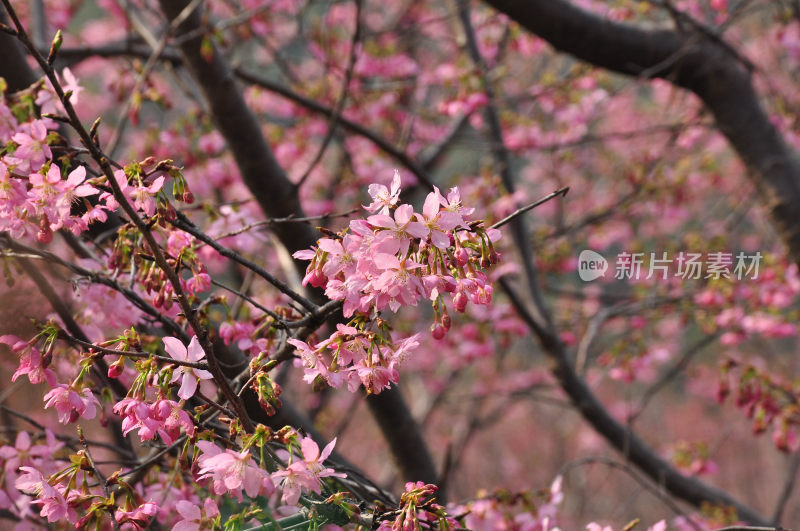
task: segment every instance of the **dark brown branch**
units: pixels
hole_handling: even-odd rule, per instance
[[[427,159],[423,165],[419,163],[384,137],[360,124],[340,115],[337,123],[349,132],[363,137],[371,142],[382,151],[391,157],[413,174],[423,186],[430,190],[433,188],[433,181],[426,168],[435,162],[434,158]],[[249,71],[241,67],[236,67],[231,70],[239,80],[257,86],[276,94],[310,111],[331,118],[336,110],[314,100],[306,97],[281,84]],[[112,43],[104,46],[73,48],[63,48],[58,56],[71,64],[84,58],[94,56],[111,58],[122,56],[140,57],[147,60],[149,53],[144,46],[126,43]],[[168,48],[161,53],[161,59],[172,64],[181,64],[180,58],[174,49]]]
[[[602,436],[629,461],[655,482],[672,495],[699,507],[704,503],[734,507],[739,518],[752,524],[765,525],[769,523],[764,517],[720,489],[706,484],[695,478],[685,476],[656,454],[645,442],[615,419],[597,398],[587,384],[575,371],[567,353],[566,347],[554,330],[539,328],[522,301],[506,279],[501,278],[500,283],[521,317],[536,334],[544,352],[551,364],[551,370],[562,388],[584,419]]]
[[[2,50],[2,60],[0,60],[0,77],[4,78],[8,84],[8,89],[11,94],[27,88],[39,79],[27,63],[26,56],[24,49],[16,37],[4,32],[0,31],[0,50]],[[0,9],[0,23],[7,23],[8,20],[4,11]]]
[[[774,524],[777,525],[781,522],[784,510],[796,486],[798,473],[800,470],[800,453],[796,452],[790,457],[790,462],[788,468],[786,478],[774,510],[772,519]]]
[[[232,152],[245,182],[268,217],[304,217],[295,187],[278,164],[263,136],[258,121],[246,104],[234,80],[234,73],[218,49],[213,48],[209,62],[201,52],[202,36],[182,41],[180,47],[185,64],[200,87],[209,105],[213,119]],[[404,480],[422,480],[434,483],[437,475],[427,446],[398,389],[391,388],[368,400],[372,414],[376,419],[396,458]],[[291,252],[308,248],[316,243],[317,235],[313,228],[304,224],[281,224],[274,227],[273,231],[284,246]],[[160,0],[161,8],[171,21],[188,5],[185,0]],[[178,27],[177,36],[188,33],[202,27],[201,14],[196,10]],[[313,296],[321,303],[324,299],[324,295],[317,293]],[[296,267],[302,271],[305,265],[296,262]]]
[[[99,481],[106,499],[106,500],[110,500],[110,492],[107,479],[98,469],[91,455],[89,446],[83,435],[83,431],[79,425],[78,427],[78,432],[79,440],[82,445],[91,471],[98,480]],[[119,531],[120,527],[119,523],[113,510],[108,510],[111,519],[112,525],[115,531]]]
[[[210,371],[215,377],[215,381],[224,395],[241,416],[242,428],[251,433],[254,428],[245,413],[242,405],[222,373],[215,356],[212,344],[208,337],[207,330],[202,326],[183,289],[178,275],[168,263],[164,254],[155,239],[149,225],[145,223],[123,193],[113,174],[113,170],[109,159],[94,140],[77,115],[68,95],[64,91],[50,62],[38,50],[29,37],[9,0],[1,0],[16,29],[19,40],[23,43],[47,77],[66,112],[70,124],[90,152],[92,157],[102,170],[121,208],[141,233],[145,242],[150,249],[154,259],[169,281],[182,312],[194,331],[206,355]],[[180,11],[171,18],[183,18],[184,14]],[[73,334],[79,336],[83,334]]]
[[[551,44],[555,48],[597,66],[625,74],[647,78],[662,78],[695,93],[715,118],[718,127],[750,170],[749,174],[758,191],[794,261],[800,263],[800,161],[797,152],[788,146],[765,112],[753,87],[750,73],[727,47],[696,32],[685,33],[669,29],[642,29],[631,25],[609,21],[578,8],[565,0],[487,0],[487,2]]]

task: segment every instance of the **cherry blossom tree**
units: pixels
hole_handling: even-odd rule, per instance
[[[3,263],[0,410],[0,518],[15,529],[309,529],[737,529],[800,523],[794,488],[800,463],[798,366],[796,360],[800,249],[797,132],[800,4],[786,0],[568,0],[413,2],[254,0],[0,0],[0,259]]]

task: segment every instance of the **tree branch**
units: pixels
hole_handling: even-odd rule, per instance
[[[299,202],[296,188],[279,165],[263,136],[258,121],[246,104],[234,81],[234,73],[218,49],[213,47],[209,62],[201,52],[202,36],[201,32],[181,42],[180,47],[184,62],[201,89],[209,105],[213,119],[232,152],[245,182],[268,217],[305,217]],[[397,387],[385,390],[376,397],[368,399],[370,410],[381,428],[394,454],[404,480],[422,480],[434,483],[437,475],[427,446]],[[289,252],[306,249],[316,243],[317,232],[306,224],[279,224],[272,230]],[[202,27],[200,10],[194,10],[178,27],[177,36],[194,32]],[[161,8],[170,20],[179,15],[188,3],[184,0],[160,0]],[[326,300],[320,292],[311,294],[319,302]],[[297,268],[304,271],[305,265],[295,262]]]
[[[340,114],[336,123],[349,132],[360,136],[370,141],[379,149],[391,157],[413,174],[423,186],[431,191],[433,187],[433,181],[427,170],[442,155],[437,150],[421,164],[381,135],[357,122],[352,121]],[[336,110],[317,101],[302,95],[279,83],[253,73],[240,66],[231,69],[237,78],[246,83],[258,86],[290,101],[307,110],[330,118],[335,114]],[[94,56],[110,58],[124,56],[128,56],[146,59],[151,55],[143,46],[126,42],[118,42],[96,47],[64,48],[59,53],[60,60],[66,60],[66,64],[73,64],[84,58]],[[172,64],[180,64],[181,60],[175,50],[168,47],[161,54],[161,59]],[[457,134],[460,130],[459,124],[465,125],[467,116],[457,124],[452,132]]]
[[[698,507],[705,503],[734,507],[739,518],[752,524],[767,525],[768,520],[724,491],[706,484],[695,478],[685,476],[660,457],[643,441],[631,431],[614,419],[584,381],[575,371],[571,363],[564,344],[553,329],[540,329],[524,304],[505,278],[501,278],[499,282],[521,317],[536,334],[544,352],[551,364],[551,370],[562,388],[578,411],[589,424],[629,461],[669,493]]]
[[[759,193],[794,262],[800,263],[800,160],[796,151],[788,146],[763,109],[752,84],[751,74],[731,52],[729,46],[696,32],[683,32],[667,29],[646,29],[607,20],[576,7],[566,0],[485,0],[490,4],[557,49],[596,66],[624,74],[646,78],[662,78],[697,95],[714,117],[719,129],[750,170],[749,174]]]

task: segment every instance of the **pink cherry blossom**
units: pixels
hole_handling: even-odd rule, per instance
[[[20,466],[33,466],[45,472],[53,468],[52,463],[52,456],[59,450],[64,447],[64,443],[58,441],[52,431],[47,429],[44,444],[39,444],[33,445],[29,434],[24,431],[20,431],[17,435],[14,446],[4,446],[0,447],[0,459],[5,461],[4,469],[6,473],[9,477],[13,477],[13,475]]]
[[[388,215],[393,207],[397,204],[399,198],[401,179],[399,171],[395,170],[390,189],[381,184],[370,184],[367,191],[373,200],[371,204],[363,207],[369,212]]]
[[[283,451],[284,458],[290,461],[286,468],[273,473],[272,477],[280,486],[282,490],[282,503],[289,505],[296,505],[302,493],[307,492],[321,493],[320,479],[326,477],[347,477],[342,473],[337,473],[332,469],[324,466],[323,462],[328,458],[336,444],[335,438],[320,452],[317,443],[307,436],[300,441],[302,459],[297,459]]]
[[[214,500],[210,498],[206,498],[201,509],[201,507],[189,501],[183,500],[178,501],[175,508],[182,518],[173,526],[172,531],[198,531],[201,529],[210,528],[210,526],[206,526],[219,516],[219,510]]]
[[[149,218],[155,213],[155,203],[153,196],[159,192],[163,186],[165,178],[162,176],[158,176],[151,184],[146,186],[141,184],[133,189],[131,193],[134,205],[138,210],[143,211]]]
[[[438,188],[434,187],[434,191],[428,194],[424,203],[422,215],[417,214],[418,219],[427,227],[430,232],[428,236],[433,244],[440,249],[445,250],[451,245],[450,237],[449,233],[458,227],[467,228],[459,212],[451,210],[440,210],[440,206],[449,204],[441,195]]]
[[[40,516],[47,518],[48,522],[55,522],[67,518],[70,511],[66,500],[60,491],[54,487],[45,479],[40,471],[30,466],[22,466],[19,470],[23,473],[15,482],[15,487],[25,493],[36,496],[35,503],[41,504]]]
[[[297,504],[303,492],[315,489],[319,489],[318,482],[314,477],[313,474],[303,462],[296,462],[289,465],[286,469],[277,471],[272,474],[273,480],[280,485],[282,493],[281,502],[285,505],[292,506]]]
[[[223,494],[229,492],[241,498],[242,489],[252,499],[260,494],[270,495],[275,488],[267,472],[254,463],[248,450],[237,452],[230,450],[222,450],[213,443],[199,440],[197,444],[203,452],[198,459],[199,473],[198,479],[212,479],[214,492],[218,494]]]
[[[15,158],[27,162],[27,166],[31,172],[38,171],[47,159],[52,158],[52,153],[49,146],[46,142],[47,133],[47,129],[43,120],[35,120],[12,136],[12,140],[18,144],[17,150],[14,153]]]
[[[20,360],[19,366],[12,376],[11,381],[16,381],[19,376],[26,375],[32,384],[47,382],[50,387],[54,387],[57,385],[55,373],[50,369],[43,365],[43,358],[40,351],[28,342],[23,341],[17,337],[12,335],[4,335],[0,337],[0,342],[9,346],[15,354],[19,356]]]
[[[91,419],[95,417],[97,409],[100,404],[89,388],[84,388],[79,392],[64,384],[59,384],[44,396],[45,404],[45,409],[54,407],[58,413],[59,421],[63,423],[72,423],[77,422],[80,418]]]
[[[158,506],[154,501],[146,502],[139,506],[127,511],[120,509],[115,510],[115,519],[120,524],[130,524],[133,529],[138,530],[147,528],[152,517],[156,515],[158,511]]]
[[[115,170],[113,175],[115,180],[124,196],[133,203],[134,209],[144,212],[149,218],[155,213],[155,201],[153,197],[156,194],[162,189],[165,179],[163,175],[158,177],[150,184],[146,185],[141,182],[134,186],[130,184],[128,177],[123,170]],[[119,205],[113,194],[107,192],[100,195],[100,199],[104,201],[108,209],[112,211],[118,209]]]
[[[179,361],[196,363],[205,359],[205,353],[196,336],[193,336],[187,349],[180,340],[174,337],[165,337],[162,339],[167,353],[174,359]],[[173,374],[171,382],[175,382],[181,378],[181,386],[177,394],[182,399],[187,400],[195,395],[198,380],[206,380],[213,379],[213,375],[208,371],[185,366],[178,366]]]
[[[40,106],[42,114],[64,114],[63,108],[61,104],[50,80],[46,78],[46,86],[37,93],[36,104]],[[69,68],[65,68],[58,78],[65,93],[71,90],[70,102],[74,105],[79,104],[79,96],[83,89]]]
[[[151,404],[145,401],[128,397],[114,405],[113,410],[116,414],[123,417],[122,430],[124,435],[136,429],[141,441],[152,440],[158,434],[166,444],[170,444],[180,436],[180,427],[190,436],[194,434],[195,428],[192,418],[180,404],[170,400],[162,399]]]
[[[377,250],[381,252],[392,254],[398,253],[403,255],[408,251],[412,238],[425,238],[429,231],[421,222],[413,221],[414,214],[412,205],[405,204],[397,207],[393,216],[377,214],[369,217],[367,222],[376,227],[388,229],[377,234],[376,240]]]

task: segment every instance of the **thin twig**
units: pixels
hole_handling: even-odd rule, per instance
[[[93,459],[87,442],[84,438],[83,431],[79,424],[77,428],[79,440],[84,449],[85,455],[91,469],[96,478],[100,481],[101,486],[106,499],[110,499],[111,494],[108,486],[108,482],[104,475],[98,469]],[[118,520],[117,522],[115,511],[108,510],[115,531],[120,531],[120,526]]]
[[[494,224],[490,227],[496,229],[510,222],[517,217],[556,197],[560,195],[565,197],[569,190],[569,187],[563,187],[530,204],[520,208]]]
[[[345,212],[339,213],[329,213],[316,216],[273,218],[254,222],[235,230],[215,237],[217,241],[244,233],[258,227],[284,223],[292,223],[316,221],[321,221],[341,217],[346,217],[360,210],[355,208]]]
[[[299,188],[304,184],[314,169],[321,160],[330,142],[333,138],[346,102],[350,84],[357,59],[359,43],[361,36],[361,25],[362,0],[355,0],[356,11],[355,14],[355,28],[352,37],[349,58],[345,73],[340,95],[327,124],[327,131],[322,143],[319,148],[316,155],[306,170],[298,181],[296,186]]]
[[[211,283],[235,295],[241,299],[249,303],[263,312],[274,320],[276,325],[282,328],[286,328],[288,323],[281,318],[278,314],[262,305],[246,294],[232,287],[226,285],[212,278]]]
[[[780,524],[784,510],[794,490],[797,481],[798,471],[800,471],[800,452],[796,452],[791,456],[786,478],[775,508],[773,512],[772,520],[776,525]]]
[[[115,355],[138,359],[153,359],[160,362],[203,370],[209,370],[208,363],[195,362],[179,360],[169,357],[142,351],[127,351],[112,349],[100,346],[87,341],[83,341],[62,331],[59,337],[64,340],[71,343],[82,346],[95,351],[92,355],[96,356]]]
[[[190,234],[199,240],[205,243],[222,255],[233,260],[243,266],[251,270],[266,280],[280,291],[305,308],[312,313],[318,310],[318,306],[293,290],[285,283],[257,264],[249,260],[238,253],[221,245],[212,238],[201,231],[184,215],[176,211],[177,219],[171,222],[172,225]]]

